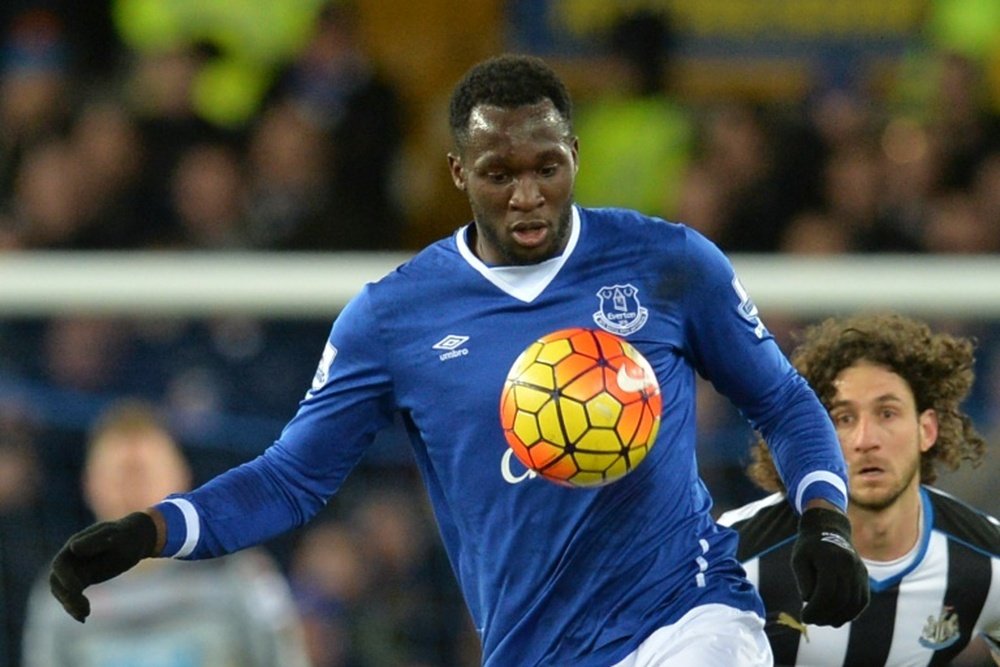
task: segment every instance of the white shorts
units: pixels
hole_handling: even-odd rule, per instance
[[[612,667],[659,667],[669,665],[708,667],[773,667],[773,656],[764,629],[764,622],[757,614],[718,604],[708,604],[694,608],[674,623],[656,630],[631,653]]]

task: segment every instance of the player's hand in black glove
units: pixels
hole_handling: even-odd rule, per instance
[[[108,580],[130,569],[144,558],[154,556],[157,543],[157,528],[151,516],[143,512],[134,512],[116,521],[99,522],[72,536],[54,558],[49,579],[50,587],[53,594],[72,617],[82,623],[90,613],[90,603],[82,591],[90,585]]]
[[[869,603],[869,582],[867,570],[853,546],[850,523],[846,515],[838,510],[814,507],[804,511],[800,518],[798,536],[792,552],[792,568],[805,606],[802,611],[801,621],[805,623],[838,627],[856,618]]]

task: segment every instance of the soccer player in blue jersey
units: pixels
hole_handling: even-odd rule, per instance
[[[871,603],[855,620],[838,628],[816,627],[798,617],[803,602],[789,581],[788,555],[795,541],[796,518],[788,509],[781,483],[767,445],[757,442],[750,476],[773,495],[722,515],[719,522],[736,527],[741,535],[738,555],[761,592],[767,612],[766,630],[778,665],[877,666],[945,665],[959,658],[965,665],[977,649],[988,664],[984,641],[1000,665],[1000,523],[956,498],[933,489],[938,464],[955,469],[964,461],[977,464],[986,444],[961,406],[973,386],[974,343],[968,339],[932,331],[926,323],[894,314],[865,314],[839,319],[829,319],[808,329],[791,359],[828,408],[847,460],[851,485],[848,511],[857,548],[871,576]]]
[[[401,413],[453,568],[481,638],[483,664],[497,667],[646,665],[769,665],[772,659],[763,629],[762,602],[735,557],[737,534],[712,520],[710,497],[698,474],[695,453],[695,378],[700,373],[735,403],[772,446],[800,524],[793,564],[811,622],[839,625],[852,620],[868,603],[867,573],[853,548],[846,514],[846,469],[834,430],[816,396],[779,350],[723,253],[690,228],[621,209],[586,209],[573,204],[573,183],[579,164],[570,97],[561,79],[538,58],[505,54],[476,65],[458,82],[449,107],[454,146],[447,159],[454,185],[468,197],[474,220],[361,291],[336,318],[312,385],[279,438],[260,456],[189,493],[173,495],[146,511],[88,528],[71,538],[53,562],[51,588],[70,614],[82,621],[90,611],[85,586],[113,577],[146,556],[205,559],[253,545],[308,522],[337,490],[379,430]],[[539,337],[565,327],[600,327],[629,341],[653,365],[664,402],[657,443],[638,468],[616,483],[589,489],[561,487],[515,466],[499,423],[499,401],[506,374],[520,352]]]

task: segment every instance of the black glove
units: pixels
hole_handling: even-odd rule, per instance
[[[157,539],[156,526],[151,516],[142,512],[135,512],[115,521],[108,521],[97,523],[72,536],[54,558],[49,579],[50,587],[53,594],[72,617],[82,623],[90,612],[90,602],[82,592],[89,585],[106,581],[130,569],[143,559],[154,555]]]
[[[836,510],[821,508],[812,508],[805,511],[800,518],[798,536],[791,555],[792,567],[800,593],[805,604],[800,618],[803,623],[838,627],[856,618],[867,606],[870,596],[868,573],[851,542],[851,527],[847,516]]]

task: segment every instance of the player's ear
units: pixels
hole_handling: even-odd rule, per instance
[[[466,176],[462,164],[461,157],[453,153],[448,153],[447,156],[450,174],[452,178],[453,182],[457,189],[464,192],[466,189]]]
[[[573,160],[573,166],[574,174],[578,173],[579,165],[579,142],[578,137],[574,135],[571,138],[570,144],[572,160]]]
[[[921,436],[920,441],[920,446],[921,452],[925,452],[931,449],[936,442],[938,435],[939,428],[937,415],[935,409],[925,409],[918,417],[918,422]]]

